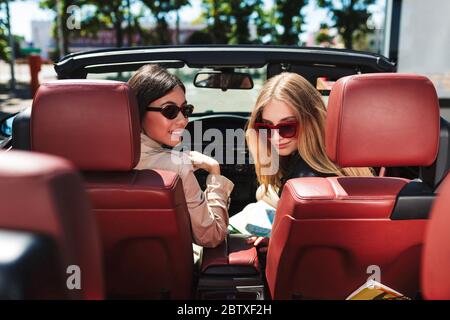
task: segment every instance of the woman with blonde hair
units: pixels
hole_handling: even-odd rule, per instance
[[[247,142],[254,161],[259,186],[256,197],[260,205],[250,204],[239,214],[265,210],[276,209],[284,184],[291,178],[316,176],[320,177],[333,176],[374,176],[371,168],[341,168],[332,162],[328,157],[325,150],[325,136],[326,108],[321,95],[306,79],[295,73],[285,72],[271,78],[265,82],[259,95],[249,121],[246,133]],[[237,217],[229,221],[233,226],[233,220],[239,223],[244,219]]]

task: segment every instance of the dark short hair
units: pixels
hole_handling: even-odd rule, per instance
[[[139,109],[140,120],[141,123],[146,111],[146,107],[152,102],[166,95],[177,86],[180,86],[184,92],[186,91],[184,85],[178,77],[170,73],[164,68],[156,64],[149,64],[141,67],[137,71],[128,81],[128,85],[131,87],[137,98]]]

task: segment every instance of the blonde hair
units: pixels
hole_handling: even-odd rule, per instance
[[[328,157],[325,150],[325,133],[326,107],[319,92],[303,77],[295,73],[284,72],[267,80],[263,86],[257,100],[249,121],[247,125],[246,136],[247,143],[254,160],[257,177],[259,182],[267,191],[269,184],[277,188],[281,188],[281,179],[284,173],[281,165],[275,174],[265,175],[261,172],[267,161],[262,161],[265,154],[270,156],[271,150],[270,143],[260,141],[258,134],[254,131],[255,123],[261,121],[263,108],[272,100],[277,100],[285,103],[290,106],[299,124],[299,129],[297,147],[298,153],[311,168],[321,173],[339,176],[374,176],[372,168],[341,168],[332,162]],[[262,148],[266,148],[265,153],[259,152]]]

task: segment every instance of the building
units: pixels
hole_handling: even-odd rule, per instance
[[[40,50],[41,57],[45,59],[49,58],[49,52],[54,49],[55,45],[54,40],[52,36],[52,21],[31,21],[32,47]]]

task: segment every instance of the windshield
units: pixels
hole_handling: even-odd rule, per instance
[[[184,67],[178,69],[168,68],[168,71],[179,77],[186,87],[186,95],[187,101],[195,107],[194,113],[217,112],[251,112],[254,106],[262,85],[266,79],[266,68],[235,69],[236,72],[240,72],[249,73],[252,77],[254,83],[254,87],[248,90],[236,89],[232,89],[225,91],[219,89],[201,88],[195,87],[193,83],[196,73],[202,71],[212,71],[212,69],[205,69]],[[115,73],[93,74],[88,74],[88,79],[104,79],[126,81],[132,76],[133,72],[122,72],[121,74]]]

